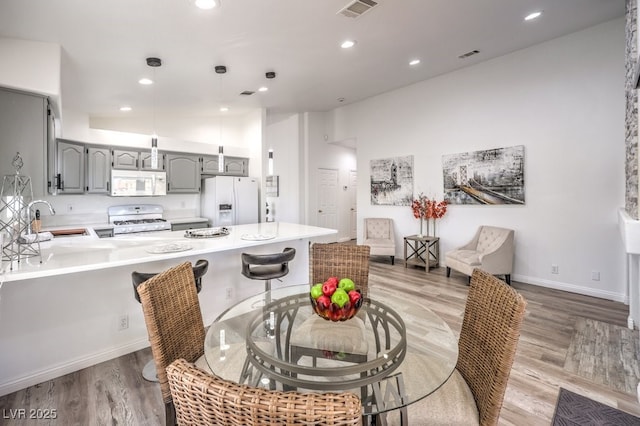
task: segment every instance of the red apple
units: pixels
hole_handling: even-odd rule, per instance
[[[319,296],[316,300],[316,304],[320,310],[325,310],[329,308],[329,307],[332,303],[330,297],[325,295],[321,295],[323,296]]]
[[[352,290],[348,292],[349,298],[351,303],[355,305],[357,301],[361,299],[361,293],[355,290]]]
[[[335,277],[330,277],[324,282],[326,283],[330,283],[335,284],[336,288],[338,286],[339,282],[338,278],[334,276]]]
[[[332,282],[326,281],[323,285],[322,287],[322,291],[325,296],[331,297],[337,288],[337,284]]]
[[[329,313],[330,317],[331,320],[336,321],[340,320],[342,317],[342,313],[340,308],[337,308],[337,309]]]

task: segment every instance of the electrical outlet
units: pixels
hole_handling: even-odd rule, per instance
[[[591,275],[591,279],[594,281],[600,281],[600,272],[596,270],[592,270]]]
[[[129,320],[128,315],[124,314],[126,315],[121,315],[119,318],[118,326],[118,330],[121,331],[129,328]]]
[[[233,289],[231,287],[227,287],[226,290],[226,299],[228,300],[232,299],[233,295]]]
[[[558,265],[554,264],[552,264],[551,267],[551,273],[554,274],[559,274],[559,269]]]

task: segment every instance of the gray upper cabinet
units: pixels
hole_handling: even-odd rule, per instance
[[[234,157],[224,156],[224,175],[241,176],[248,176],[248,164],[249,160],[248,158]]]
[[[248,176],[248,166],[249,160],[248,158],[228,156],[224,156],[223,160],[224,164],[223,171],[219,172],[219,158],[216,154],[211,156],[202,156],[202,166],[201,170],[202,174],[211,175],[245,176]]]
[[[219,160],[218,156],[202,156],[202,168],[201,170],[203,174],[211,174],[215,175],[220,174],[219,169]]]
[[[103,194],[109,194],[110,189],[111,151],[107,148],[90,147],[86,148],[87,160],[87,183],[86,192],[88,193]]]
[[[46,161],[48,128],[47,123],[48,117],[48,100],[44,96],[15,91],[7,89],[0,89],[0,175],[15,175],[15,169],[11,162],[19,151],[24,165],[19,173],[30,177],[34,197],[41,197],[45,195],[46,187]]]
[[[112,166],[114,169],[137,170],[139,169],[139,151],[124,150],[114,149],[112,152],[112,160],[113,158]]]
[[[144,151],[140,153],[140,169],[143,170],[152,171],[157,170],[161,171],[165,170],[164,158],[164,154],[158,152],[158,161],[157,168],[152,168],[152,159],[150,151]]]
[[[63,140],[58,140],[57,145],[57,157],[58,175],[57,179],[58,193],[67,194],[84,193],[85,189],[85,151],[84,144]]]
[[[167,177],[167,193],[196,193],[200,192],[200,156],[194,155],[175,153],[166,153]]]
[[[115,169],[134,170],[146,170],[150,171],[157,170],[165,170],[164,159],[164,155],[159,153],[158,156],[158,164],[157,168],[152,168],[151,157],[151,151],[138,151],[130,150],[114,149],[112,152],[113,161],[111,166]]]

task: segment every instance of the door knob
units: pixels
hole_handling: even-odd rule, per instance
[[[320,213],[324,212],[322,210],[318,210],[319,214]]]

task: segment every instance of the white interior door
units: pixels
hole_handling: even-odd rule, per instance
[[[350,239],[357,239],[357,171],[352,170],[349,174],[349,193],[350,215]]]
[[[338,170],[332,169],[318,169],[318,189],[317,187],[318,201],[317,222],[318,226],[338,230],[337,211],[338,176]]]

